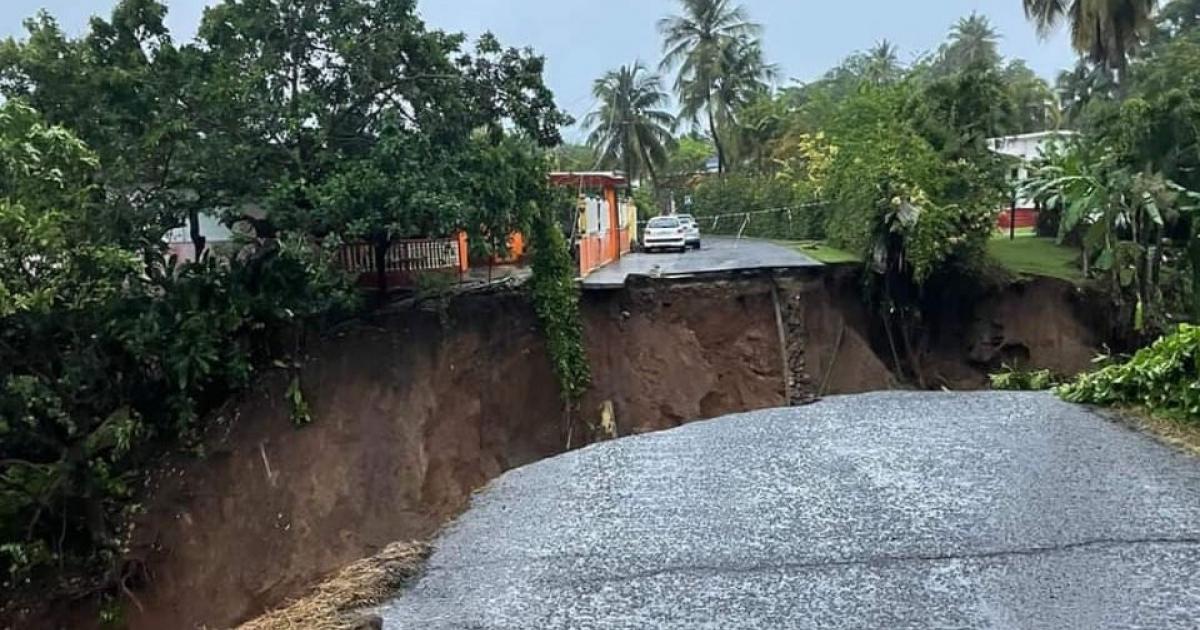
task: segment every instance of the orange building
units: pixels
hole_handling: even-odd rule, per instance
[[[617,191],[627,185],[627,178],[620,172],[554,172],[549,175],[551,184],[577,191],[578,199],[575,241],[578,245],[579,276],[584,277],[596,269],[617,260],[631,251],[633,241],[636,240],[637,218],[637,208],[631,200],[622,198]]]

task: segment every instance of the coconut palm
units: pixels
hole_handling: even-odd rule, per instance
[[[1023,60],[1011,60],[1004,69],[1001,76],[1013,108],[1012,117],[1007,124],[1007,133],[1026,133],[1060,127],[1062,122],[1061,108],[1056,94],[1049,84],[1035,73]]]
[[[1153,25],[1152,16],[1158,0],[1023,0],[1026,14],[1044,36],[1065,21],[1070,25],[1072,44],[1077,51],[1093,62],[1117,73],[1118,79],[1122,79],[1130,56]]]
[[[904,70],[900,63],[898,56],[898,48],[885,38],[876,43],[874,47],[867,51],[862,59],[862,70],[861,75],[863,80],[875,85],[886,85],[897,81],[902,75]]]
[[[677,69],[675,89],[684,107],[684,113],[695,121],[703,111],[717,152],[719,172],[725,169],[725,148],[721,140],[718,125],[720,114],[729,110],[732,104],[720,102],[723,92],[727,94],[735,85],[745,83],[744,77],[722,83],[722,74],[735,65],[743,75],[755,74],[761,82],[767,77],[769,69],[762,61],[761,49],[755,39],[760,31],[760,26],[750,21],[743,6],[732,4],[730,0],[680,0],[680,14],[659,20],[658,28],[664,39],[662,69]],[[756,59],[758,63],[757,68],[748,65]],[[746,54],[747,58],[737,59],[737,54]]]
[[[1109,99],[1115,96],[1114,83],[1110,71],[1103,67],[1090,64],[1081,59],[1072,70],[1063,70],[1058,75],[1055,88],[1065,119],[1069,125],[1078,121],[1090,102],[1096,99]]]
[[[1001,59],[998,49],[999,34],[991,24],[987,17],[973,13],[968,16],[960,19],[951,29],[948,42],[941,48],[937,65],[942,74],[952,74],[968,68],[982,66],[995,69],[1000,63]]]
[[[672,131],[675,121],[674,117],[664,109],[670,98],[664,90],[660,76],[649,72],[640,61],[609,72],[594,82],[593,93],[599,103],[599,107],[584,118],[584,125],[592,129],[587,142],[593,148],[599,163],[622,164],[631,185],[634,179],[647,175],[655,182],[657,178],[657,166],[665,163],[674,142]]]

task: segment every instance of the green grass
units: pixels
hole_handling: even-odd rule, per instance
[[[1018,231],[1015,239],[1010,241],[1009,234],[1005,232],[996,234],[989,244],[989,253],[994,260],[1009,271],[1022,275],[1044,276],[1062,279],[1077,283],[1082,282],[1084,278],[1078,264],[1079,252],[1074,248],[1057,244],[1055,239],[1035,236],[1031,231]]]
[[[830,246],[822,241],[776,241],[777,244],[790,248],[809,256],[820,262],[827,264],[860,263],[861,258],[849,252]]]

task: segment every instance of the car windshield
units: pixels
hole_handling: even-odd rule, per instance
[[[674,218],[664,217],[659,217],[651,220],[648,225],[649,228],[662,229],[678,228],[680,224],[678,220]]]
[[[690,215],[677,215],[677,217],[681,222],[686,223],[694,223],[696,222],[694,217]]]

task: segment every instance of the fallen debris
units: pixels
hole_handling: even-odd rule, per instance
[[[377,555],[351,564],[301,598],[281,608],[239,626],[239,630],[357,630],[379,626],[372,623],[379,617],[364,616],[363,609],[382,603],[395,594],[398,589],[417,574],[430,551],[429,546],[422,542],[392,543]]]

